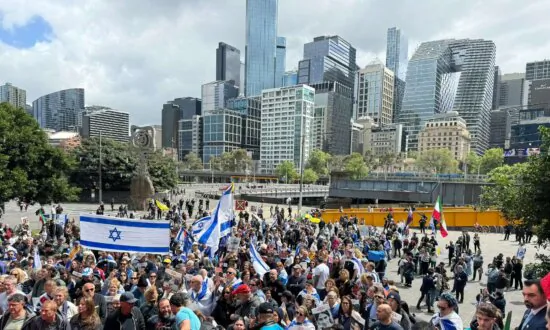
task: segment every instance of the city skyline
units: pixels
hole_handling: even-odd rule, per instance
[[[27,104],[46,94],[69,88],[85,88],[88,101],[92,104],[105,104],[131,113],[133,124],[159,123],[162,105],[166,100],[181,97],[200,97],[201,85],[212,81],[215,74],[215,50],[219,42],[225,42],[240,49],[242,57],[245,47],[245,2],[227,4],[222,1],[157,4],[153,1],[141,0],[137,4],[121,3],[113,4],[99,1],[87,7],[38,2],[22,8],[0,3],[3,29],[0,33],[0,70],[3,74],[1,83],[10,82],[27,91]],[[525,72],[525,62],[539,61],[550,56],[550,43],[535,37],[550,31],[550,25],[541,17],[548,5],[539,0],[528,4],[490,1],[482,3],[472,1],[453,4],[443,4],[433,1],[409,4],[351,1],[336,9],[327,2],[304,1],[297,4],[287,0],[279,0],[278,35],[287,37],[286,71],[295,69],[302,56],[303,45],[319,35],[338,35],[347,40],[358,50],[357,63],[362,68],[375,58],[385,59],[386,30],[393,25],[403,30],[409,39],[409,58],[421,42],[446,38],[481,38],[494,41],[497,49],[497,63],[504,73]],[[490,11],[494,14],[490,18],[483,14]],[[205,21],[204,16],[219,18]],[[26,31],[18,40],[20,30]],[[408,19],[412,15],[418,18],[413,21]],[[313,15],[319,19],[313,20],[307,18]],[[516,22],[530,22],[524,26]]]

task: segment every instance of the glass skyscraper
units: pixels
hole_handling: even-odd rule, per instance
[[[240,75],[241,68],[240,55],[240,51],[236,48],[225,43],[220,42],[216,51],[216,81],[231,81],[235,86],[240,87],[241,78]]]
[[[437,113],[447,112],[451,110],[457,111],[466,122],[471,135],[471,150],[481,153],[488,148],[489,139],[490,112],[492,104],[495,59],[496,51],[495,45],[492,41],[467,39],[457,40],[452,39],[426,42],[421,44],[411,59],[408,65],[405,94],[401,111],[399,115],[399,122],[404,124],[405,129],[409,135],[409,149],[418,150],[418,133],[425,121]]]
[[[393,71],[396,77],[402,80],[406,80],[406,76],[408,61],[408,41],[401,29],[394,27],[388,29],[387,34],[386,64],[386,67]]]
[[[46,129],[52,129],[56,131],[75,131],[77,128],[79,114],[84,110],[85,98],[85,93],[83,88],[74,88],[59,91],[41,97],[33,102],[33,113],[41,128]]]
[[[274,87],[279,87],[283,86],[283,82],[284,78],[286,62],[286,38],[282,37],[277,37],[276,51],[275,74],[275,78]]]
[[[278,0],[247,0],[246,7],[246,38],[245,61],[245,96],[257,96],[261,95],[263,89],[273,88],[275,80],[275,70],[277,35]]]
[[[225,108],[226,101],[231,98],[234,98],[238,96],[238,89],[232,82],[224,81],[216,81],[202,85],[202,113],[205,115],[212,111]]]

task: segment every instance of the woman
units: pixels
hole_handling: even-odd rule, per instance
[[[129,291],[132,289],[132,285],[129,280],[128,273],[126,272],[121,272],[118,277],[119,281],[123,287],[124,291]]]
[[[146,289],[144,296],[145,296],[145,302],[141,307],[140,305],[140,310],[144,318],[144,320],[148,320],[151,316],[158,314],[158,306],[157,302],[158,298],[158,294],[156,286],[152,285]]]
[[[339,296],[339,291],[336,285],[336,283],[334,279],[330,278],[325,281],[325,288],[327,293],[332,290],[333,291],[335,291]],[[326,296],[325,299],[326,301]]]
[[[306,307],[302,306],[299,306],[296,310],[296,316],[294,320],[287,326],[285,330],[298,330],[296,329],[305,330],[315,330],[315,326],[314,325],[308,318],[309,315]]]
[[[336,282],[341,296],[342,295],[343,296],[352,294],[352,289],[353,287],[349,279],[349,274],[348,270],[344,269],[340,271],[338,280]]]
[[[338,323],[342,325],[343,326],[345,330],[349,330],[351,327],[351,320],[352,320],[351,316],[353,311],[353,307],[351,297],[349,296],[344,296],[341,298],[340,307],[338,313],[338,317],[337,319]]]
[[[27,273],[20,268],[15,268],[10,271],[10,275],[14,276],[16,278],[17,282],[16,284],[17,290],[21,290],[22,284],[23,283],[28,279]]]
[[[277,324],[281,326],[282,328],[286,328],[286,326],[290,323],[288,319],[288,317],[285,313],[285,311],[281,308],[275,308],[273,315],[273,321]]]
[[[63,316],[64,319],[69,320],[75,315],[78,314],[78,307],[68,300],[69,295],[67,287],[58,287],[54,292],[54,300],[57,304],[59,313]]]
[[[230,315],[234,313],[235,309],[233,306],[233,303],[231,293],[231,287],[229,287],[224,289],[223,294],[218,300],[216,305],[214,309],[210,315],[216,320],[217,320],[218,324],[226,328],[231,324]]]
[[[229,330],[245,330],[247,329],[245,323],[244,319],[243,318],[239,318],[234,324],[229,326],[228,329]]]
[[[73,330],[101,330],[103,327],[101,323],[100,319],[96,311],[95,306],[93,299],[89,298],[82,297],[79,301],[78,309],[79,313],[70,319],[70,328]]]
[[[115,278],[109,282],[109,285],[107,289],[106,296],[115,296],[118,294],[123,293],[121,292],[120,291],[121,285],[119,281]]]
[[[107,316],[111,315],[117,311],[120,307],[120,294],[117,294],[117,295],[111,298],[110,297],[110,301],[107,301]]]

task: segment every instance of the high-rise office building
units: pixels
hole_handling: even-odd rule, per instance
[[[292,161],[296,168],[300,168],[306,161],[309,156],[311,143],[311,128],[313,116],[315,90],[307,85],[298,85],[294,86],[271,89],[262,91],[261,111],[260,165],[262,173],[272,173],[278,165],[284,161]]]
[[[502,74],[499,66],[495,66],[494,68],[493,99],[492,104],[492,108],[493,110],[498,109],[500,100],[500,89],[502,77]]]
[[[57,131],[76,131],[78,128],[77,124],[79,114],[83,111],[85,103],[85,91],[81,88],[74,88],[59,91],[45,95],[37,99],[33,103],[33,113],[41,128],[46,129],[51,129]]]
[[[209,83],[202,85],[202,113],[206,114],[211,111],[225,108],[225,105],[228,99],[238,97],[239,92],[237,87],[230,82],[224,81],[216,81]]]
[[[345,134],[350,131],[351,105],[353,97],[353,93],[350,87],[346,86],[334,81],[312,84],[309,86],[315,89],[315,97],[314,101],[315,105],[313,116],[312,133],[312,148],[322,150],[333,155],[349,155],[351,140],[351,134]]]
[[[200,116],[202,113],[202,101],[199,99],[191,97],[185,97],[183,98],[177,98],[163,105],[162,114],[162,148],[172,148],[176,150],[180,156],[181,154],[179,133],[180,127],[179,120],[190,120],[196,115]]]
[[[460,117],[458,112],[452,110],[451,112],[434,115],[432,119],[427,120],[424,127],[419,134],[419,151],[424,152],[428,150],[445,148],[450,150],[452,155],[456,160],[465,161],[470,151],[470,134],[467,128],[466,121]]]
[[[386,62],[386,67],[393,71],[396,77],[404,81],[406,79],[406,75],[408,62],[408,40],[402,31],[402,30],[396,27],[388,28],[387,35]]]
[[[492,41],[465,39],[458,40],[450,39],[422,43],[418,48],[409,62],[404,99],[402,109],[399,115],[399,122],[404,124],[406,131],[409,135],[409,149],[418,150],[418,131],[424,127],[424,122],[435,114],[455,110],[466,121],[471,137],[471,150],[481,154],[489,147],[489,135],[490,111],[492,106],[494,83],[494,69],[496,50],[495,45]]]
[[[275,72],[275,76],[274,87],[279,87],[283,86],[283,78],[285,74],[286,64],[286,38],[282,37],[277,37],[276,52]]]
[[[277,38],[278,0],[246,0],[246,37],[245,60],[245,96],[257,96],[261,94],[263,89],[274,88]]]
[[[525,78],[525,73],[511,73],[502,75],[500,82],[499,91],[499,107],[507,108],[508,107],[523,106],[527,105],[528,97],[528,84]]]
[[[338,36],[321,36],[314,38],[313,42],[304,45],[303,60],[299,61],[298,78],[298,84],[310,84],[319,83],[327,81],[335,81],[353,89],[355,81],[356,61],[356,50],[349,42]]]
[[[26,92],[25,90],[12,85],[11,83],[7,83],[0,86],[0,103],[6,102],[12,105],[17,108],[22,108],[26,111]]]
[[[283,83],[281,87],[286,87],[293,86],[298,84],[298,74],[296,70],[292,71],[288,71],[284,73],[283,78]]]
[[[511,111],[507,108],[491,111],[490,138],[490,148],[498,148],[507,149],[509,142],[510,137],[512,120]]]
[[[545,60],[530,62],[526,63],[526,68],[525,79],[530,81],[540,79],[550,79],[550,60],[545,59]]]
[[[254,161],[258,161],[260,158],[260,142],[261,120],[261,96],[255,97],[242,97],[231,99],[227,101],[227,108],[240,114],[242,119],[241,136],[242,134],[241,144],[241,148],[249,152]]]
[[[178,137],[179,139],[178,156],[180,160],[183,160],[189,153],[193,153],[202,160],[203,138],[203,117],[199,115],[194,115],[189,119],[182,119],[178,121]]]
[[[101,110],[88,112],[84,111],[82,114],[82,121],[81,136],[84,138],[99,137],[111,139],[122,142],[129,142],[129,132],[130,128],[129,119],[130,115],[126,112],[119,111],[112,109],[105,109]]]
[[[377,59],[367,65],[364,69],[358,71],[358,76],[356,89],[357,115],[358,118],[369,116],[374,119],[375,123],[379,125],[387,125],[392,123],[393,116],[394,80],[394,72],[384,66],[384,64]]]
[[[222,42],[220,42],[216,51],[216,81],[228,81],[232,82],[234,86],[240,87],[241,79],[241,73],[240,50],[232,46]]]

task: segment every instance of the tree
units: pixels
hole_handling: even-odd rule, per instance
[[[480,166],[480,172],[483,174],[487,174],[492,170],[503,165],[504,163],[504,154],[503,149],[499,148],[493,148],[485,151],[484,155],[481,157]]]
[[[210,169],[213,171],[223,171],[224,169],[223,164],[223,160],[221,156],[212,156],[209,161]]]
[[[303,182],[307,184],[311,184],[317,182],[317,181],[319,178],[319,177],[316,172],[312,169],[310,168],[308,168],[304,170],[303,175]]]
[[[329,172],[328,165],[331,159],[331,155],[315,148],[310,154],[306,165],[306,169],[310,169],[314,171],[317,176],[327,176]]]
[[[230,152],[223,153],[221,156],[222,170],[228,172],[232,172],[243,173],[247,170],[252,169],[252,160],[245,149],[237,149]]]
[[[44,204],[51,202],[73,201],[78,199],[79,189],[69,184],[68,176],[75,165],[75,159],[68,156],[61,149],[53,147],[49,144],[46,133],[39,128],[37,121],[23,110],[3,102],[0,106],[0,202],[18,198],[33,202]]]
[[[332,156],[328,163],[328,166],[329,174],[333,172],[341,172],[345,171],[345,162],[346,156],[340,155],[334,155],[336,156]]]
[[[182,165],[185,170],[202,170],[203,168],[202,160],[194,153],[188,153],[184,158],[182,162]]]
[[[176,171],[176,161],[172,158],[163,156],[162,151],[157,151],[148,155],[148,171],[150,175],[154,187],[156,191],[161,191],[173,189],[178,183],[178,179]]]
[[[467,172],[470,174],[474,174],[481,173],[481,157],[474,152],[470,151],[466,158]]]
[[[421,153],[416,160],[417,167],[421,170],[430,173],[438,174],[443,173],[455,173],[458,168],[458,162],[453,157],[449,149],[441,148],[443,149],[431,149]]]
[[[364,154],[363,156],[364,162],[369,169],[375,171],[378,166],[379,165],[378,160],[375,156],[371,149],[367,149]]]
[[[362,155],[358,153],[353,153],[345,159],[345,171],[351,178],[355,180],[364,178],[368,175],[369,169],[365,163]]]
[[[294,163],[291,161],[283,161],[276,167],[275,172],[278,178],[283,181],[287,183],[293,182],[294,181],[298,178],[298,174],[295,167]]]
[[[395,164],[399,158],[398,154],[392,153],[385,153],[378,158],[378,164],[383,170],[386,175],[390,167]]]

